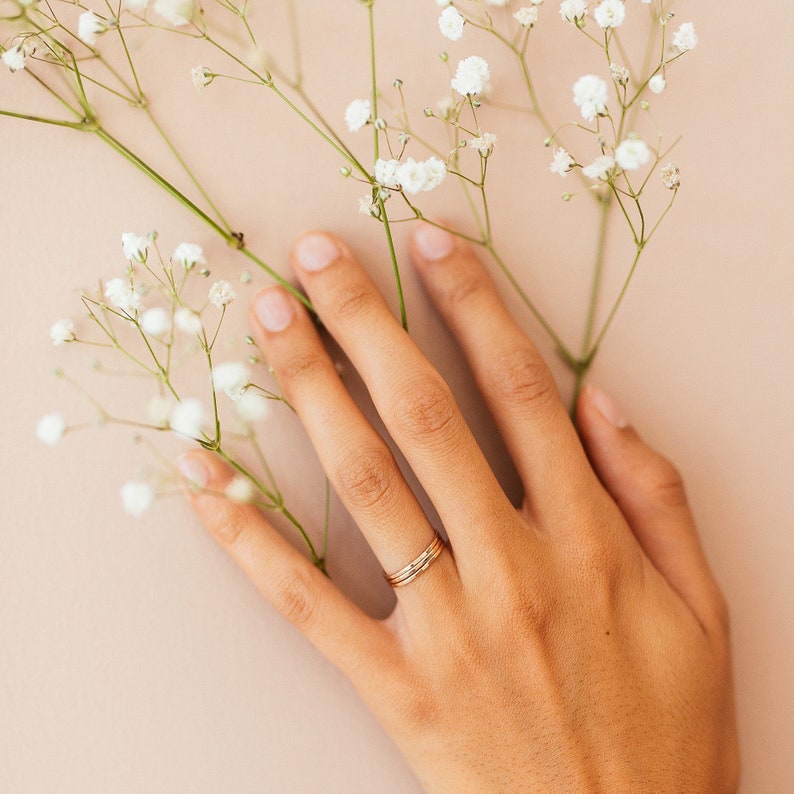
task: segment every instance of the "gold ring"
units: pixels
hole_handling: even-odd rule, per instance
[[[434,536],[432,540],[420,555],[407,565],[395,573],[391,574],[384,573],[384,577],[389,585],[394,588],[400,587],[408,584],[425,571],[441,553],[444,549],[446,545],[439,533],[434,528]]]

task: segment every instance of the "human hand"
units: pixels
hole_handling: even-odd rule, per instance
[[[294,269],[320,317],[358,370],[387,429],[436,507],[455,555],[447,547],[419,577],[397,590],[395,611],[383,622],[368,617],[277,533],[257,509],[193,489],[188,495],[199,517],[270,602],[349,677],[429,792],[729,792],[737,786],[738,761],[725,602],[709,572],[677,472],[666,460],[646,446],[604,393],[585,387],[577,407],[580,441],[538,352],[508,314],[484,268],[465,243],[426,224],[416,233],[411,253],[426,288],[463,349],[526,489],[523,505],[516,511],[500,488],[445,383],[393,317],[380,295],[343,242],[321,232],[303,235],[294,251]],[[286,395],[303,422],[331,482],[387,572],[398,571],[428,547],[434,531],[386,445],[350,398],[302,305],[278,286],[258,294],[251,311],[255,334]],[[179,460],[184,476],[218,494],[232,475],[210,452],[194,451]]]

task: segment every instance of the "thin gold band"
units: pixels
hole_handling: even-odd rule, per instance
[[[406,566],[395,573],[391,574],[384,573],[384,577],[389,585],[394,588],[400,587],[408,584],[425,571],[441,553],[444,549],[446,544],[437,531],[434,528],[434,537],[422,553]]]

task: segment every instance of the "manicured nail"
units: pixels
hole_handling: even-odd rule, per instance
[[[210,478],[210,473],[205,465],[189,455],[184,455],[177,460],[177,465],[178,469],[184,478],[190,482],[190,484],[199,489],[205,488]]]
[[[415,235],[415,240],[420,253],[427,259],[431,261],[441,259],[449,255],[452,251],[454,247],[454,237],[444,229],[424,223],[417,231]]]
[[[606,420],[615,427],[621,429],[626,427],[629,423],[614,400],[603,391],[593,386],[589,386],[590,398],[593,403]]]
[[[320,271],[340,257],[341,251],[333,239],[328,235],[316,233],[306,235],[300,239],[295,248],[295,257],[303,269],[310,272]]]
[[[257,318],[265,329],[272,332],[282,331],[289,325],[294,315],[294,309],[286,294],[279,287],[272,287],[261,291],[255,300],[255,310]]]

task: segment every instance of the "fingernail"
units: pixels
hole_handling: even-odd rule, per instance
[[[295,247],[295,257],[303,269],[310,272],[315,272],[324,268],[340,257],[341,252],[338,246],[330,236],[323,234],[309,234],[301,238]]]
[[[593,403],[599,411],[610,424],[619,429],[625,428],[629,423],[615,401],[603,391],[593,386],[589,386],[590,398]]]
[[[279,287],[273,287],[261,291],[255,300],[255,313],[260,322],[265,329],[272,332],[282,331],[289,325],[294,315],[294,308],[286,295]]]
[[[209,481],[210,477],[210,473],[205,465],[189,455],[183,455],[177,461],[177,468],[184,478],[189,481],[191,485],[200,489],[205,487]]]
[[[449,255],[452,251],[454,247],[454,237],[444,229],[424,223],[415,234],[415,240],[420,253],[427,259],[431,261],[441,259]]]

